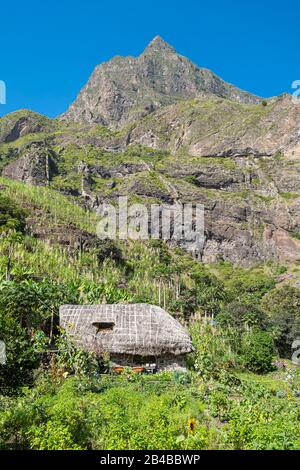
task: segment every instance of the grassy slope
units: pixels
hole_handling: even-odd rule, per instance
[[[231,384],[232,376],[222,375],[218,378],[200,379],[195,373],[185,385],[172,374],[165,374],[154,377],[136,377],[128,375],[118,378],[108,376],[93,380],[73,377],[66,378],[54,366],[51,377],[41,376],[34,389],[27,389],[16,401],[7,399],[0,400],[0,439],[13,442],[17,439],[21,446],[43,449],[56,448],[159,449],[216,449],[297,448],[297,408],[300,399],[293,395],[293,390],[299,386],[299,376],[292,386],[287,371],[274,372],[264,375],[237,371],[233,374],[242,381],[238,386]],[[13,276],[20,281],[31,276],[47,277],[56,282],[79,282],[82,302],[106,302],[142,301],[169,306],[176,298],[177,286],[187,286],[190,290],[196,285],[190,274],[198,268],[203,273],[216,275],[225,285],[225,289],[232,289],[233,285],[243,286],[248,283],[252,286],[281,272],[282,268],[276,265],[262,266],[249,270],[234,267],[227,262],[204,267],[179,250],[170,250],[171,260],[167,271],[160,271],[167,266],[161,262],[159,252],[151,243],[129,243],[121,247],[127,264],[120,266],[107,259],[100,268],[94,253],[83,253],[72,256],[58,246],[51,246],[27,236],[22,242],[15,245],[13,255]],[[28,210],[34,205],[43,210],[50,225],[69,221],[94,234],[95,215],[85,211],[68,198],[48,188],[32,187],[2,179],[0,183],[6,185],[6,192],[10,197]],[[188,419],[195,419],[197,430],[191,434],[188,430]],[[0,252],[6,256],[5,240],[0,239]],[[4,276],[4,265],[0,265],[0,275]],[[291,369],[291,364],[287,361],[287,367]],[[90,297],[91,288],[95,294]]]
[[[65,224],[74,224],[81,229],[88,231],[92,234],[96,234],[96,228],[99,218],[96,213],[84,210],[81,206],[76,203],[76,198],[64,196],[50,188],[31,186],[4,178],[0,178],[0,183],[6,187],[5,193],[22,207],[29,209],[33,206],[42,210],[42,215],[50,226]],[[69,255],[59,247],[46,245],[37,239],[32,242],[36,245],[34,252],[24,250],[23,245],[16,249],[16,257],[19,249],[29,268],[39,270],[38,265],[43,269],[36,274],[45,274],[49,271],[49,275],[58,276],[61,280],[65,275],[77,278],[86,274],[88,279],[92,278],[96,280],[106,278],[99,270],[93,254],[86,254],[80,266],[70,262]],[[260,275],[266,275],[272,277],[285,273],[292,273],[296,279],[300,279],[300,268],[297,264],[285,267],[270,263],[249,269],[245,269],[234,267],[229,263],[216,263],[205,268],[223,282],[230,286],[236,280],[252,273],[253,278]],[[151,247],[151,243],[129,243],[122,246],[126,258],[135,262],[136,275],[131,281],[134,285],[139,282],[140,275],[144,280],[144,286],[151,291],[152,277],[156,267],[160,265],[155,248]],[[192,265],[199,266],[191,257],[180,250],[172,250],[175,262],[181,262],[183,267],[183,278],[185,273]],[[120,280],[124,274],[120,272],[116,278]],[[174,272],[174,284],[176,277]],[[157,291],[157,285],[153,290]],[[113,268],[117,273],[117,268]],[[66,268],[67,272],[63,273]]]

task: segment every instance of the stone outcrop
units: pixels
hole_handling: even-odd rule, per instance
[[[122,57],[118,56],[96,67],[86,86],[82,89],[75,101],[61,117],[65,120],[83,123],[98,123],[115,128],[134,120],[142,118],[161,106],[173,103],[183,99],[195,98],[201,95],[217,96],[244,103],[260,103],[261,99],[237,88],[225,82],[207,69],[198,67],[177,52],[161,38],[157,36],[153,40],[139,57]]]
[[[0,143],[9,143],[27,135],[48,130],[53,129],[54,125],[53,121],[44,116],[34,112],[27,110],[21,110],[16,112],[9,114],[0,120]]]
[[[148,206],[152,203],[174,205],[182,203],[199,203],[205,206],[205,240],[199,258],[206,262],[226,260],[245,265],[268,260],[283,262],[299,262],[300,256],[300,108],[288,94],[263,101],[224,82],[208,70],[197,67],[157,36],[139,57],[117,57],[97,67],[86,86],[73,104],[60,120],[53,120],[29,111],[19,111],[0,119],[0,169],[4,176],[34,185],[48,185],[72,197],[84,207],[101,213],[102,203],[118,203],[118,196],[129,196],[129,202],[139,202]],[[36,235],[52,243],[57,239],[64,245],[77,245],[81,235],[71,228],[72,240],[64,238],[64,227],[56,228],[56,232],[43,233],[43,228],[36,224]],[[189,241],[179,243],[189,250]]]
[[[55,165],[53,157],[53,152],[42,144],[31,144],[22,149],[21,156],[10,163],[3,169],[3,176],[29,184],[36,185],[45,185],[49,184],[50,179],[54,171]]]
[[[187,101],[162,108],[138,123],[132,130],[130,136],[130,141],[157,149],[167,149],[174,153],[183,149],[191,155],[200,156],[241,157],[252,156],[256,157],[269,156],[281,153],[300,152],[300,105],[295,105],[288,94],[275,99],[266,106],[258,105],[242,105],[229,100],[203,97],[191,101]]]

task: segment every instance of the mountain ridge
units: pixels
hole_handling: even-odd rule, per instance
[[[175,49],[163,40],[160,36],[156,36],[138,57],[127,56],[129,57],[116,56],[104,63],[97,65],[87,83],[65,113],[61,114],[60,119],[83,123],[98,123],[114,128],[119,128],[131,122],[147,115],[162,106],[175,103],[179,100],[196,98],[202,95],[217,96],[245,103],[261,104],[262,99],[225,82],[207,68],[198,67],[185,57],[177,53]]]
[[[88,210],[98,212],[104,203],[116,204],[119,196],[128,196],[130,201],[148,204],[199,203],[205,205],[206,217],[205,242],[200,258],[204,262],[223,260],[247,266],[259,262],[272,261],[300,263],[300,109],[288,94],[266,100],[255,97],[259,104],[248,102],[249,95],[240,95],[247,102],[203,91],[203,80],[206,76],[209,85],[224,83],[219,79],[212,79],[212,73],[198,68],[157,36],[138,58],[117,57],[97,67],[100,72],[90,78],[96,96],[103,88],[107,91],[105,105],[100,99],[98,111],[106,110],[107,120],[99,114],[83,120],[81,115],[94,105],[95,94],[85,102],[85,94],[78,96],[80,112],[73,120],[72,112],[67,119],[51,119],[31,111],[21,110],[0,119],[0,171],[3,177],[37,186],[49,186],[53,191],[62,193]],[[48,236],[42,229],[33,229],[38,236]],[[226,93],[232,92],[231,86],[227,84]]]

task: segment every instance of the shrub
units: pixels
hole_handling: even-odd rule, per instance
[[[12,230],[23,232],[25,228],[25,217],[26,213],[16,205],[14,201],[7,197],[0,194],[0,233]]]
[[[195,349],[193,353],[189,358],[190,366],[196,370],[200,376],[206,379],[219,376],[221,370],[230,368],[238,365],[239,360],[237,352],[238,352],[240,345],[239,332],[229,329],[223,329],[217,326],[214,326],[208,323],[200,323],[196,322],[191,327],[191,332],[193,339],[193,344]]]
[[[300,289],[293,287],[285,287],[278,289],[274,289],[265,296],[262,303],[263,308],[269,317],[275,333],[275,344],[281,357],[290,358],[291,356],[292,349],[291,349],[293,341],[300,336]]]
[[[99,263],[101,264],[108,258],[113,260],[117,263],[119,263],[123,262],[123,256],[122,252],[120,248],[114,241],[110,240],[98,240],[96,246],[96,255]]]
[[[243,303],[242,302],[234,301],[226,305],[220,312],[217,317],[218,324],[224,327],[231,327],[235,328],[239,330],[244,330],[250,327],[256,326],[259,327],[264,327],[267,322],[266,316],[262,310],[257,306],[247,302]]]
[[[81,348],[77,346],[71,336],[67,333],[61,330],[61,334],[58,338],[56,342],[57,353],[54,361],[52,366],[58,368],[62,372],[66,372],[71,374],[75,374],[79,376],[84,375],[97,375],[98,371],[99,371],[98,362],[95,356],[91,353],[87,352]]]
[[[73,442],[73,437],[68,428],[68,427],[58,423],[50,420],[45,424],[39,427],[33,429],[31,433],[31,440],[30,444],[32,449],[43,450],[79,450],[83,449],[80,446]]]
[[[36,282],[31,280],[23,282],[11,281],[0,283],[0,308],[8,314],[19,321],[22,326],[29,328],[46,328],[48,319],[58,316],[58,310],[60,305],[66,303],[77,303],[78,295],[73,286],[65,285],[48,281],[46,278],[42,282]]]
[[[242,352],[244,366],[250,370],[254,372],[261,373],[265,373],[273,370],[272,364],[274,352],[274,346],[273,339],[269,333],[259,330],[249,333],[245,334],[243,338],[243,354]]]
[[[5,343],[6,353],[6,361],[4,364],[0,364],[0,389],[3,394],[12,394],[17,392],[17,388],[32,383],[33,377],[33,370],[39,365],[39,356],[35,353],[33,343],[25,329],[21,327],[20,323],[14,318],[3,310],[0,310],[0,339]]]

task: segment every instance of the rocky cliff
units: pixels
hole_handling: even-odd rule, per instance
[[[75,197],[76,202],[96,211],[103,202],[115,203],[120,195],[128,195],[132,202],[174,204],[181,202],[196,202],[204,204],[206,212],[205,225],[205,243],[200,257],[205,263],[223,259],[246,265],[269,260],[292,263],[300,261],[300,107],[294,103],[288,94],[265,101],[225,83],[211,72],[197,67],[157,36],[138,58],[116,58],[97,67],[90,80],[75,102],[61,118],[52,120],[29,111],[20,111],[0,119],[0,167],[4,176],[30,184],[49,185],[54,189]]]
[[[115,128],[137,119],[144,117],[162,106],[187,99],[195,98],[202,95],[222,97],[244,103],[258,103],[262,100],[225,82],[207,69],[198,67],[177,52],[157,35],[139,57],[115,57],[109,61],[96,67],[88,83],[81,91],[78,97],[62,117],[62,119],[83,123],[98,123]]]

